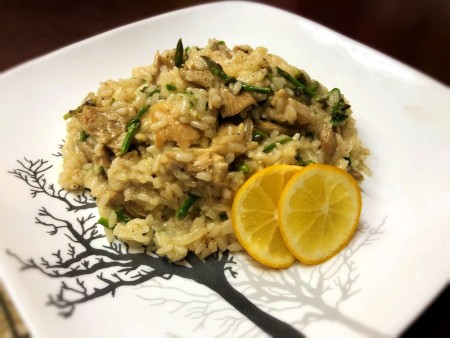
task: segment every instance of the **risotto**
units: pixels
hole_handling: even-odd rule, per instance
[[[236,46],[231,49],[222,41],[210,40],[205,48],[191,46],[184,48],[180,39],[175,49],[156,53],[153,64],[133,69],[130,78],[102,82],[96,93],[89,93],[78,108],[67,112],[67,136],[63,149],[63,170],[60,176],[60,185],[69,190],[89,189],[99,208],[100,220],[110,241],[116,238],[133,246],[144,246],[149,250],[172,261],[182,260],[190,251],[202,259],[217,251],[239,251],[241,247],[234,234],[229,216],[234,196],[241,185],[255,172],[271,165],[282,163],[304,166],[314,162],[334,165],[349,172],[357,181],[370,172],[363,162],[368,154],[358,137],[350,106],[338,88],[328,90],[305,72],[287,63],[280,57],[269,53],[265,47]]]

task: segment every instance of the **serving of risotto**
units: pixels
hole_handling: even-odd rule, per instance
[[[268,53],[267,48],[242,45],[229,48],[224,41],[211,39],[205,48],[193,46],[184,47],[180,39],[174,49],[156,53],[153,64],[133,69],[130,78],[102,82],[96,93],[88,93],[81,105],[67,113],[67,136],[63,149],[63,170],[60,175],[60,184],[68,190],[79,191],[87,188],[96,201],[107,238],[111,241],[116,238],[132,246],[144,246],[149,250],[174,262],[182,259],[191,251],[202,259],[217,251],[240,251],[241,247],[233,232],[230,216],[230,211],[236,191],[252,174],[266,167],[281,163],[305,166],[311,163],[331,164],[347,171],[357,180],[362,180],[369,171],[364,162],[368,154],[358,137],[351,108],[339,89],[328,90],[305,72],[287,63],[281,57]]]

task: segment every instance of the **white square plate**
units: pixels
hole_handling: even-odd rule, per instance
[[[426,76],[373,50],[303,18],[268,6],[245,2],[219,2],[185,9],[151,18],[93,37],[17,67],[0,75],[0,108],[3,118],[0,129],[2,203],[1,211],[0,271],[7,287],[35,337],[179,337],[195,335],[199,337],[247,337],[271,335],[286,337],[329,337],[392,336],[400,333],[448,282],[450,274],[450,155],[450,127],[449,89]],[[173,48],[181,36],[185,45],[205,46],[209,37],[225,40],[228,46],[243,44],[265,47],[308,73],[329,88],[339,87],[351,102],[361,139],[372,152],[368,162],[374,174],[363,183],[363,211],[359,230],[348,247],[327,263],[316,267],[296,265],[282,272],[259,268],[243,254],[212,257],[205,262],[192,261],[192,268],[181,268],[157,258],[126,253],[124,247],[109,247],[96,224],[97,214],[91,200],[85,196],[76,198],[61,191],[56,182],[61,163],[59,148],[65,135],[64,113],[79,104],[88,91],[94,91],[102,80],[127,77],[133,67],[151,63],[155,51]]]

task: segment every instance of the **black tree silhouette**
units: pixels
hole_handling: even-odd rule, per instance
[[[47,304],[58,309],[61,316],[70,317],[78,305],[109,294],[114,296],[120,287],[135,286],[154,279],[168,280],[175,276],[192,280],[212,290],[262,330],[273,337],[304,337],[293,326],[274,317],[257,306],[230,284],[228,277],[235,278],[237,273],[233,267],[236,263],[229,252],[213,254],[202,261],[193,254],[189,254],[182,263],[177,264],[171,263],[149,251],[144,247],[139,249],[131,248],[123,243],[115,242],[105,245],[104,235],[100,234],[93,212],[86,216],[81,216],[72,221],[67,217],[57,217],[44,206],[39,209],[35,223],[47,229],[47,233],[52,236],[63,234],[67,240],[65,251],[59,250],[51,254],[50,258],[41,257],[37,260],[33,258],[25,259],[7,249],[7,253],[19,261],[23,270],[34,269],[51,278],[69,278],[68,282],[62,281],[56,294],[49,295]],[[75,196],[48,183],[45,174],[52,166],[48,161],[42,160],[33,161],[26,159],[18,162],[20,167],[9,172],[29,185],[32,198],[43,195],[62,202],[68,212],[75,212],[96,207],[94,201],[86,192]]]
[[[235,279],[231,281],[232,286],[244,293],[252,302],[265,311],[273,313],[287,314],[296,319],[292,320],[291,324],[303,330],[309,325],[317,321],[331,321],[345,325],[346,327],[367,337],[387,337],[383,333],[344,314],[340,309],[340,305],[361,290],[357,288],[358,274],[355,262],[352,258],[356,252],[367,246],[371,245],[382,233],[386,217],[374,228],[362,224],[357,234],[348,247],[331,260],[323,264],[305,269],[286,269],[281,271],[266,270],[246,255],[239,255],[239,268],[240,280]],[[223,330],[217,337],[221,336],[227,332],[235,330],[244,324],[245,319],[231,312],[213,306],[213,302],[221,301],[212,294],[208,295],[200,294],[187,294],[182,290],[173,285],[170,294],[163,297],[152,297],[140,296],[154,305],[172,303],[173,311],[184,311],[187,317],[194,318],[199,321],[198,327],[204,327],[204,322],[210,318],[219,315],[215,312],[220,312],[220,318],[225,324]],[[160,288],[158,284],[153,283],[148,285],[141,285],[140,289]],[[251,328],[243,337],[248,336],[254,332]]]
[[[33,198],[43,194],[60,201],[66,204],[67,208],[66,211],[77,211],[85,209],[90,209],[95,207],[94,199],[85,191],[71,199],[69,197],[70,193],[61,188],[57,189],[53,183],[48,184],[45,174],[53,165],[49,164],[49,161],[41,159],[34,161],[24,158],[23,161],[18,160],[20,167],[8,172],[12,174],[16,177],[24,181],[30,188],[30,193]],[[60,153],[53,155],[56,156],[60,156]]]

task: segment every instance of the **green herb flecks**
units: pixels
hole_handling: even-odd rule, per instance
[[[316,162],[313,161],[311,160],[304,161],[299,154],[295,157],[295,159],[298,163],[301,166],[305,167]]]
[[[257,142],[259,143],[266,139],[268,136],[268,134],[260,130],[256,129],[254,129],[252,135],[252,140]]]
[[[183,45],[181,37],[178,41],[175,52],[174,60],[175,64],[176,67],[179,68],[184,64],[184,50]]]
[[[122,155],[128,152],[130,146],[134,137],[140,129],[141,123],[140,119],[141,119],[143,115],[147,112],[149,107],[145,104],[138,112],[134,118],[133,118],[129,121],[128,122],[125,127],[126,134],[123,142],[121,146],[120,154]]]
[[[97,173],[100,175],[104,175],[106,172],[104,166],[98,166],[96,169]]]
[[[173,83],[170,83],[166,84],[166,89],[169,91],[176,91],[177,89],[177,88]]]
[[[89,135],[86,131],[82,130],[79,135],[79,139],[81,142],[85,142],[88,139]]]
[[[179,209],[176,210],[176,215],[177,219],[181,220],[185,218],[187,215],[189,211],[189,210],[192,206],[200,197],[189,193],[188,197],[182,204]]]
[[[287,143],[291,141],[292,141],[292,137],[288,137],[281,139],[275,142],[271,143],[268,145],[264,147],[263,151],[264,153],[268,153],[275,149],[277,144],[277,143],[282,144],[282,145]]]
[[[276,67],[277,73],[303,92],[308,96],[311,97],[311,98],[315,96],[318,86],[316,87],[309,87],[291,75],[287,72],[278,67]]]
[[[236,171],[239,171],[245,174],[249,173],[252,170],[246,162],[244,158],[241,157],[237,159],[234,164],[234,167]]]
[[[115,208],[115,212],[117,216],[118,221],[125,223],[128,223],[131,219],[126,213],[123,206],[119,206],[116,210]]]
[[[108,218],[104,217],[100,217],[98,221],[97,222],[97,223],[102,225],[103,226],[107,228],[110,228],[109,223],[109,222]]]
[[[224,71],[221,65],[217,63],[210,58],[206,56],[201,56],[206,63],[210,72],[218,79],[222,81],[226,84],[232,83],[236,83],[238,80],[234,77],[227,75]],[[271,91],[269,87],[262,87],[249,85],[242,81],[242,90],[245,91],[255,92],[267,94]]]

